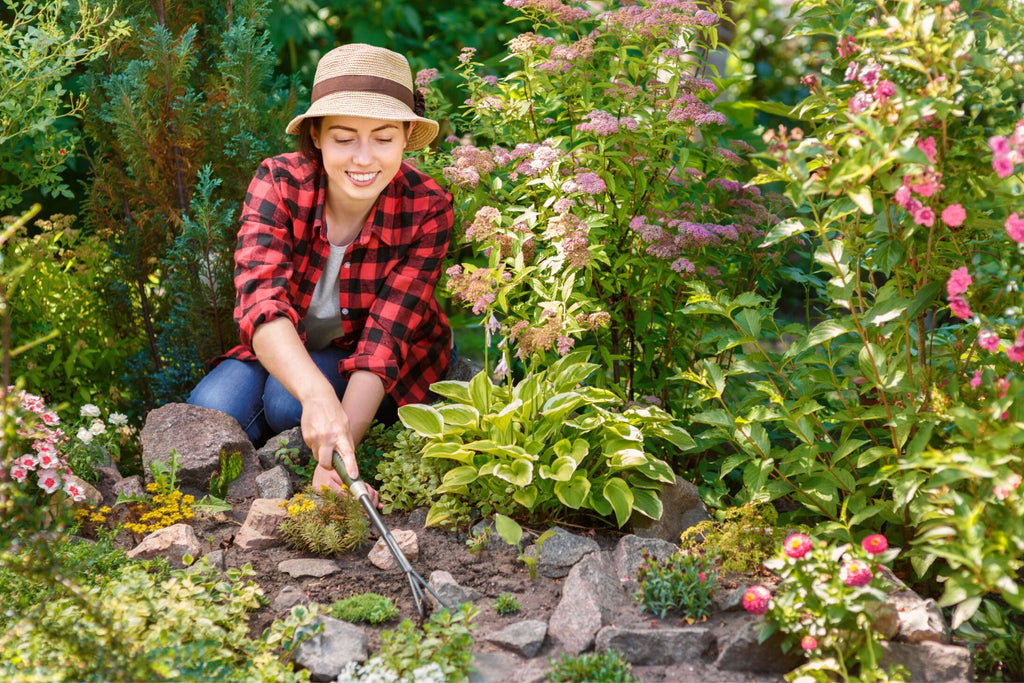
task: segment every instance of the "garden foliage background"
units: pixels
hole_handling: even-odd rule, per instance
[[[1024,8],[1020,2],[799,0],[788,6],[761,0],[705,5],[672,0],[600,8],[543,0],[368,3],[256,0],[100,3],[49,1],[4,4],[0,34],[0,210],[13,217],[3,243],[4,387],[14,381],[71,417],[86,403],[139,423],[150,408],[183,398],[213,357],[235,343],[231,276],[236,210],[259,160],[291,147],[282,126],[304,104],[317,58],[336,44],[357,39],[407,53],[443,135],[416,160],[453,190],[457,222],[442,292],[456,326],[459,349],[489,369],[468,387],[440,386],[444,407],[406,411],[404,422],[427,439],[428,454],[446,463],[439,492],[521,519],[599,519],[620,525],[633,513],[659,515],[658,489],[676,474],[699,484],[706,503],[718,510],[771,502],[786,527],[801,526],[821,539],[851,543],[880,532],[902,549],[900,575],[949,611],[963,637],[988,644],[993,670],[1021,672],[1022,475],[1024,323],[1019,286],[1024,253]],[[129,444],[119,464],[127,474],[140,465]],[[451,514],[449,503],[431,509],[436,520]]]

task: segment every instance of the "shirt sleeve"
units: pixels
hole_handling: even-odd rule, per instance
[[[297,326],[299,317],[292,303],[291,284],[294,268],[292,257],[294,247],[293,218],[287,210],[275,173],[273,161],[268,159],[261,164],[248,189],[243,207],[236,251],[234,278],[236,289],[235,318],[239,326],[241,343],[251,349],[253,333],[259,325],[279,317],[287,317]]]
[[[416,198],[427,205],[426,210],[412,212],[416,222],[412,240],[403,257],[386,277],[369,311],[367,322],[353,355],[341,362],[341,371],[349,373],[359,370],[369,371],[381,377],[386,393],[392,393],[413,344],[427,342],[436,336],[440,323],[435,315],[434,290],[439,279],[454,219],[450,195],[444,192]]]

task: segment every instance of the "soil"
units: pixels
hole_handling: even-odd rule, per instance
[[[434,570],[447,571],[461,587],[481,594],[475,602],[479,612],[474,621],[474,655],[484,657],[499,650],[480,638],[481,634],[493,633],[521,620],[549,620],[560,599],[563,581],[542,576],[531,577],[515,549],[495,538],[487,548],[472,553],[466,543],[468,535],[423,527],[424,510],[408,514],[385,515],[384,520],[390,530],[411,529],[417,533],[419,553],[409,564],[426,581]],[[197,518],[192,524],[205,552],[225,548],[224,563],[227,568],[250,564],[269,603],[252,615],[250,630],[256,636],[280,616],[269,604],[286,585],[299,586],[310,601],[326,605],[355,594],[374,592],[391,598],[399,610],[398,618],[378,626],[363,625],[371,655],[379,649],[381,631],[393,629],[404,619],[420,621],[407,576],[401,569],[380,570],[366,557],[377,536],[371,528],[371,538],[357,549],[330,557],[344,568],[339,572],[320,579],[295,578],[277,569],[282,560],[316,556],[282,546],[263,550],[245,550],[232,545],[233,537],[244,520],[248,505],[238,505],[227,515]],[[690,666],[658,667],[633,667],[633,672],[643,681],[779,681],[781,677],[718,671],[705,661]],[[559,657],[549,641],[531,661],[502,652],[501,657],[514,657],[517,667],[504,681],[541,680],[551,661]],[[618,626],[657,628],[657,620],[643,617],[636,608],[616,614],[611,622]],[[517,614],[501,616],[493,608],[494,601],[501,593],[511,593],[522,608]],[[574,531],[591,535],[603,551],[614,548],[622,534],[612,531]],[[428,601],[425,607],[428,617],[432,606]],[[683,626],[666,620],[665,626]]]

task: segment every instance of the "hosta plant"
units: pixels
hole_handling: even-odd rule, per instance
[[[661,516],[660,487],[676,480],[668,463],[652,454],[651,444],[660,439],[682,448],[693,444],[688,434],[665,412],[653,406],[622,407],[616,395],[610,391],[580,384],[599,367],[587,361],[590,351],[582,348],[559,359],[546,370],[535,372],[510,387],[495,385],[484,371],[468,382],[445,381],[433,384],[431,389],[449,401],[436,407],[424,405],[402,406],[398,412],[403,423],[427,439],[422,457],[452,460],[457,465],[444,474],[438,493],[452,492],[470,500],[497,494],[517,503],[516,515],[534,520],[552,520],[576,513],[611,519],[621,527],[635,511],[657,520]],[[438,521],[437,511],[432,510],[427,523]]]

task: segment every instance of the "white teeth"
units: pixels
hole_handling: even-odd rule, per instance
[[[350,171],[349,175],[354,181],[359,182],[366,182],[374,179],[377,173],[351,173]]]

